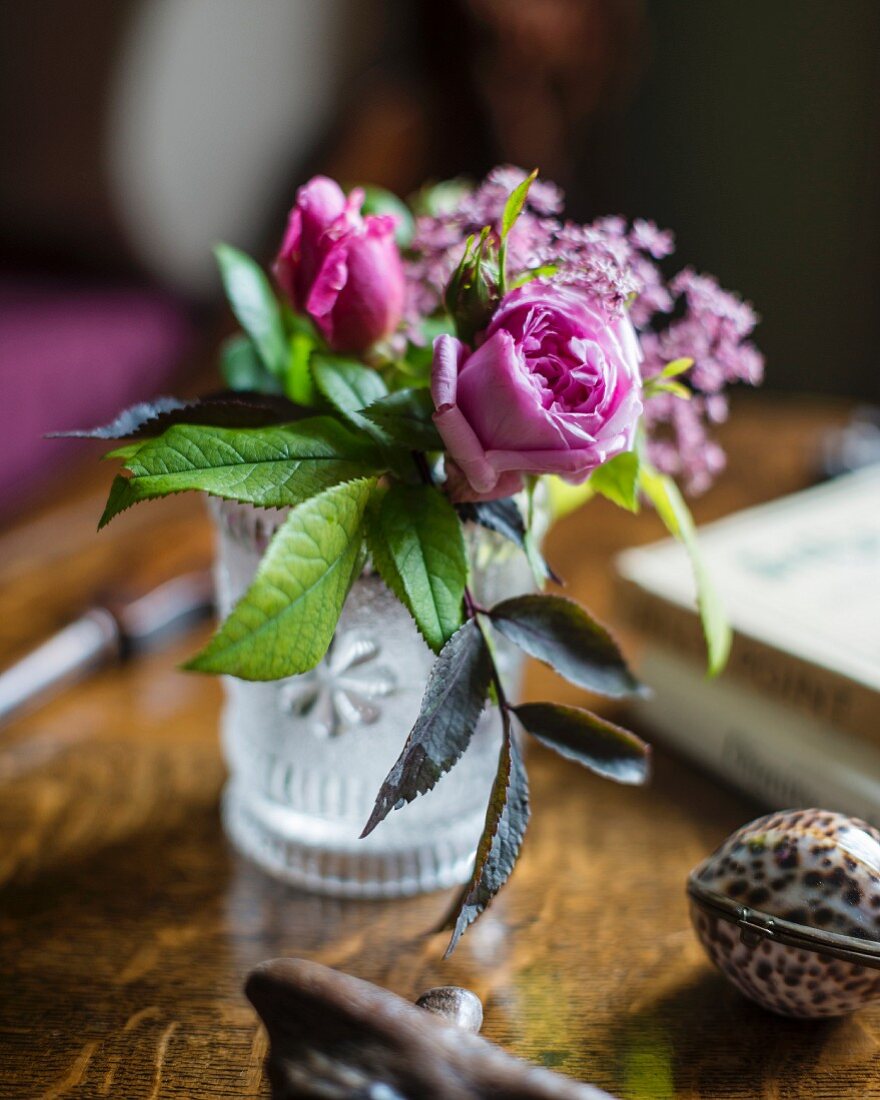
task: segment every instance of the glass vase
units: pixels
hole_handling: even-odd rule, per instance
[[[466,753],[434,789],[392,813],[365,839],[359,839],[382,782],[399,755],[417,714],[434,657],[408,614],[368,563],[349,593],[327,656],[312,671],[273,682],[250,682],[225,676],[221,734],[229,775],[222,808],[225,831],[235,847],[273,876],[314,892],[341,897],[390,898],[433,891],[465,882],[470,873],[498,760],[500,726],[496,708],[486,707]],[[219,614],[225,616],[248,587],[271,536],[284,520],[285,510],[268,510],[212,498],[208,504],[217,530],[215,579]],[[483,528],[466,525],[475,594],[483,605],[534,589],[524,555],[512,543]],[[522,669],[522,656],[500,639],[496,658],[510,696],[517,697]]]

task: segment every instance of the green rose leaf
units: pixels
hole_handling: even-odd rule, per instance
[[[524,550],[538,590],[542,589],[546,580],[549,579],[560,585],[564,583],[542,556],[534,530],[535,514],[535,495],[539,482],[538,477],[532,475],[525,478],[526,515],[525,522]]]
[[[526,653],[544,662],[569,681],[592,692],[617,697],[640,692],[644,690],[628,668],[620,649],[607,630],[576,603],[563,597],[539,594],[516,597],[496,605],[488,612],[493,626]]]
[[[293,506],[333,485],[383,471],[384,465],[378,448],[330,417],[318,417],[291,424],[251,429],[228,429],[185,424],[173,426],[158,438],[121,448],[107,456],[121,458],[131,477],[117,476],[112,484],[109,499],[98,527],[104,527],[112,518],[135,503],[184,491],[201,490],[211,495],[267,507]]]
[[[412,214],[407,205],[396,195],[392,192],[376,185],[363,185],[365,198],[362,208],[362,214],[366,216],[371,214],[390,215],[396,218],[395,239],[399,247],[404,248],[409,246],[415,231],[415,222]]]
[[[265,273],[255,261],[244,253],[226,244],[221,244],[214,248],[226,294],[235,315],[257,350],[265,366],[274,376],[283,377],[287,366],[288,351],[281,311]]]
[[[694,364],[694,359],[689,357],[681,357],[667,363],[662,369],[656,377],[662,380],[673,379],[689,370]]]
[[[453,952],[462,934],[478,918],[509,878],[518,858],[529,819],[528,782],[526,771],[516,742],[511,735],[509,717],[506,712],[502,712],[503,736],[498,769],[489,800],[484,828],[477,850],[474,869],[470,880],[463,889],[443,927],[452,929],[452,936],[446,952],[446,958]]]
[[[525,205],[530,187],[537,177],[539,169],[535,169],[511,192],[505,204],[502,216],[501,237],[505,239],[519,217]]]
[[[532,531],[527,529],[524,537],[523,548],[536,585],[539,589],[544,587],[545,581],[550,580],[557,584],[561,585],[565,583],[544,558],[538,547],[537,541]]]
[[[432,420],[435,409],[429,390],[421,387],[402,389],[375,401],[363,410],[363,416],[383,430],[394,442],[410,449],[425,451],[438,451],[443,449],[443,443]]]
[[[548,278],[556,274],[559,268],[559,264],[545,264],[525,271],[512,282],[510,289],[516,289],[538,278]]]
[[[312,359],[312,373],[318,390],[335,409],[359,428],[364,428],[364,419],[359,414],[361,410],[387,395],[388,390],[381,376],[375,369],[369,368],[356,361],[317,353]]]
[[[634,451],[619,454],[593,471],[589,479],[592,489],[626,510],[634,513],[639,511],[639,457]]]
[[[284,374],[284,391],[292,401],[304,406],[312,406],[316,404],[316,388],[310,366],[311,355],[319,344],[320,338],[311,321],[289,310],[285,315],[287,326],[290,331],[288,360]]]
[[[408,609],[429,646],[437,653],[462,624],[462,601],[468,573],[467,560],[460,522],[452,505],[436,488],[427,485],[411,486],[396,483],[389,489],[377,490],[368,510],[366,525],[367,544],[374,563],[388,586]]]
[[[251,585],[203,651],[185,666],[200,672],[229,674],[247,680],[274,680],[308,671],[323,658],[331,641],[348,591],[362,563],[363,517],[375,480],[365,478],[331,488],[295,507],[272,539]]]
[[[641,784],[647,781],[649,770],[649,746],[634,734],[582,708],[548,703],[523,704],[512,709],[525,729],[540,742],[566,758],[574,761],[604,777],[626,784]]]
[[[267,370],[252,340],[246,335],[239,333],[227,339],[220,348],[220,372],[225,383],[231,390],[273,393],[280,393],[281,387],[278,378]]]
[[[433,666],[422,701],[419,715],[399,757],[383,783],[371,815],[362,833],[363,837],[369,835],[391,810],[431,789],[440,777],[453,767],[467,747],[478,722],[488,691],[493,666],[485,640],[475,620],[469,620],[447,642]]]
[[[725,668],[733,637],[725,610],[700,555],[696,530],[691,514],[675,482],[643,462],[640,477],[640,487],[654,505],[661,520],[671,535],[682,543],[688,552],[697,590],[697,600],[707,647],[709,676],[716,676]]]
[[[689,370],[695,364],[692,358],[682,357],[667,363],[659,373],[646,380],[644,384],[644,393],[647,398],[659,393],[669,393],[683,400],[690,400],[693,396],[691,390],[680,382],[675,380],[679,376]]]
[[[693,396],[692,392],[684,385],[676,381],[668,381],[659,383],[651,389],[651,393],[667,393],[682,400],[691,400]]]

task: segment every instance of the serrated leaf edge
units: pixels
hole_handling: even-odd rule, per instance
[[[224,493],[198,487],[173,489],[130,499],[120,508],[110,511],[110,502],[117,487],[139,478],[172,476],[168,474],[136,474],[131,470],[130,463],[141,449],[160,440],[162,435],[114,449],[103,456],[104,460],[120,458],[124,460],[122,470],[132,476],[126,477],[118,473],[111,484],[107,502],[98,524],[99,532],[115,518],[137,504],[190,492],[197,492],[216,499],[230,500],[256,507],[274,510],[296,507],[333,488],[364,479],[364,474],[352,474],[301,500],[275,504],[254,502],[231,493]],[[223,463],[195,469],[204,471],[226,469],[233,469],[237,466],[269,464],[267,459],[260,462]],[[326,455],[328,456],[299,458],[300,462],[334,461],[355,463],[344,455]],[[370,478],[381,476],[387,469],[387,464],[381,461],[369,474]],[[210,431],[211,425],[193,425]],[[287,425],[282,424],[266,426],[282,429]],[[168,430],[189,425],[172,425]],[[297,461],[296,457],[277,461]],[[381,448],[377,453],[377,458],[383,454]],[[308,423],[304,421],[292,423]]]
[[[181,666],[184,670],[213,673],[218,670],[203,667],[202,659],[207,657],[214,643],[222,631],[225,624],[235,613],[239,605],[247,596],[258,579],[262,563],[248,587],[201,651]],[[291,508],[285,523],[289,522],[297,509],[339,489],[341,485],[334,485]],[[297,598],[298,603],[310,592],[313,591],[338,564],[343,559],[341,554],[329,569],[307,589],[303,590]],[[357,574],[357,563],[362,555],[356,553],[352,567],[352,575],[349,579],[347,590],[349,592]],[[351,541],[363,545],[363,513],[366,508],[366,500],[361,515],[359,540],[356,534]],[[299,675],[317,666],[326,654],[326,650],[312,665],[287,675]],[[366,486],[376,480],[372,478],[352,479],[352,481],[345,484],[353,484],[359,481]],[[256,679],[238,676],[242,679],[249,679],[253,682],[268,682],[262,678]],[[241,639],[228,648],[236,648],[247,639]],[[284,528],[280,527],[272,537],[272,542]],[[347,597],[347,593],[340,604],[340,613]],[[278,677],[269,677],[268,681],[274,681]]]
[[[510,878],[520,857],[530,818],[528,775],[516,740],[512,731],[508,712],[502,709],[502,740],[499,752],[499,763],[488,802],[484,827],[476,853],[474,867],[470,879],[463,887],[437,931],[451,930],[452,934],[444,955],[447,959],[454,951],[462,936],[480,917]],[[521,770],[525,808],[525,818],[511,867],[506,877],[482,904],[468,900],[479,885],[498,835],[502,820],[509,801],[511,782],[515,770]],[[500,793],[502,806],[495,817],[493,828],[492,816]],[[503,781],[503,791],[499,789]]]
[[[625,695],[636,695],[647,696],[651,694],[650,689],[645,684],[641,683],[631,670],[614,633],[601,621],[579,603],[562,595],[539,593],[527,593],[503,600],[489,609],[488,616],[494,627],[504,634],[503,630],[497,625],[497,618],[506,618],[499,611],[511,603],[526,599],[552,600],[566,603],[585,615],[602,632],[615,648],[623,664],[624,668],[634,685],[630,691],[615,695],[605,692],[596,692],[596,694],[604,694],[611,698],[619,698]],[[565,679],[569,679],[560,672],[548,661],[532,654],[528,654]],[[513,644],[518,644],[512,639],[508,639]]]
[[[361,840],[369,835],[388,815],[393,810],[399,808],[400,803],[387,805],[384,809],[380,806],[380,800],[387,785],[410,746],[414,732],[422,713],[421,704],[419,714],[397,759],[383,781],[369,818],[361,834]],[[408,804],[420,795],[427,793],[445,775],[449,773],[465,752],[476,729],[485,706],[485,695],[476,714],[466,745],[458,753],[442,771],[433,784],[416,785],[416,794],[411,799],[401,795],[401,803]],[[464,623],[446,644],[445,648],[453,643],[464,631],[471,629],[480,630],[475,620],[471,619]],[[423,694],[427,695],[437,671],[436,661]],[[483,637],[484,659],[491,661],[488,648]],[[487,691],[490,677],[487,673]],[[441,704],[434,707],[434,713]]]
[[[409,614],[419,634],[431,650],[437,655],[452,637],[444,639],[438,648],[424,631],[413,610],[401,575],[393,558],[384,556],[384,547],[378,547],[371,528],[369,515],[367,512],[365,526],[365,539],[371,558],[381,577],[393,594],[405,608]],[[382,500],[389,490],[383,486],[377,486],[367,506],[368,510],[381,507]],[[463,538],[460,538],[463,558],[467,570],[467,556]],[[461,629],[462,622],[457,629]],[[377,548],[381,551],[376,553]],[[386,565],[388,572],[386,576]]]

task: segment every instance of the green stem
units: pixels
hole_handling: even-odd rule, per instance
[[[475,612],[472,616],[483,639],[488,652],[492,671],[491,676],[497,699],[498,706],[504,716],[509,712],[510,706],[500,676],[490,642],[486,635],[483,624],[478,615]]]
[[[507,242],[505,237],[501,242],[499,249],[499,293],[502,298],[507,293]]]

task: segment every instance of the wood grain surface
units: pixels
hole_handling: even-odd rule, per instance
[[[241,990],[246,972],[260,960],[282,955],[307,956],[377,982],[413,999],[428,986],[454,983],[475,989],[486,1005],[485,1035],[517,1054],[628,1098],[880,1098],[880,1008],[840,1021],[809,1024],[775,1018],[746,1002],[713,971],[691,935],[683,884],[688,870],[757,809],[658,749],[654,782],[646,791],[615,787],[537,748],[529,753],[534,813],[522,861],[509,886],[448,962],[442,961],[443,939],[424,934],[448,903],[444,894],[390,904],[339,902],[301,894],[270,880],[231,851],[220,830],[216,805],[224,774],[216,737],[220,684],[175,668],[197,639],[128,667],[104,672],[0,732],[0,1098],[263,1097],[264,1036]],[[193,496],[138,506],[96,536],[107,468],[65,492],[62,504],[37,511],[0,539],[0,664],[6,664],[107,589],[137,591],[210,559],[211,537],[204,510]],[[696,505],[702,520],[806,485],[819,432],[842,418],[843,410],[765,400],[744,402],[725,434],[732,466],[715,492]],[[609,618],[610,556],[618,548],[659,536],[654,516],[627,517],[601,501],[557,526],[546,553],[575,596]],[[580,694],[545,670],[532,669],[527,694],[574,702]]]

